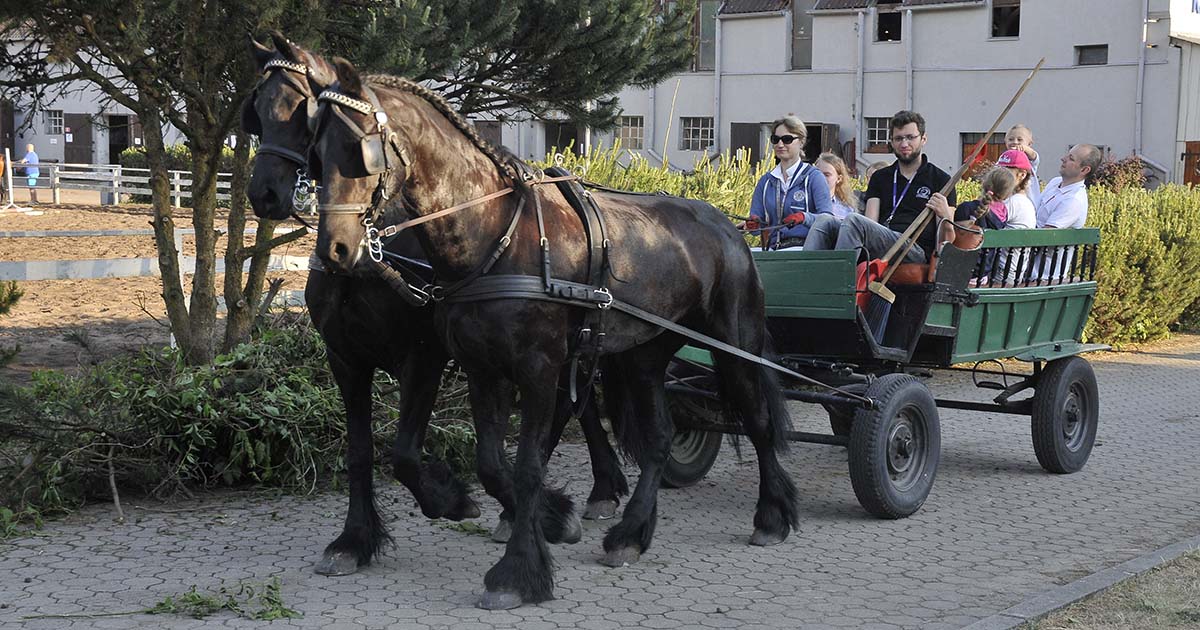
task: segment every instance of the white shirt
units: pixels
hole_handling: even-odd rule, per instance
[[[1049,182],[1043,192],[1036,210],[1036,221],[1039,228],[1050,226],[1061,228],[1081,228],[1085,224],[1088,208],[1088,195],[1083,180],[1066,186],[1061,186],[1062,178],[1057,176]]]
[[[1038,205],[1041,195],[1041,185],[1037,173],[1040,163],[1040,153],[1031,161],[1032,170],[1027,195],[1035,207]]]
[[[791,182],[796,174],[798,169],[804,164],[803,160],[797,160],[795,164],[784,173],[782,169],[782,164],[777,165],[771,172],[771,174],[782,182],[785,192],[789,187]]]
[[[1006,229],[1031,229],[1036,227],[1036,211],[1033,203],[1025,193],[1016,193],[1004,201],[1007,210]]]

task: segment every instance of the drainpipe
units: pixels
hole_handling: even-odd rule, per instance
[[[1143,148],[1143,112],[1144,84],[1146,61],[1146,53],[1148,42],[1148,36],[1149,0],[1143,0],[1143,11],[1141,44],[1139,54],[1135,103],[1134,145],[1133,149],[1135,154],[1141,156]]]
[[[714,18],[715,26],[714,56],[713,103],[713,136],[712,157],[719,156],[721,151],[721,92],[722,58],[721,44],[722,40],[722,22],[720,11],[726,3],[722,3],[718,9],[717,14]]]
[[[864,72],[866,47],[865,26],[866,20],[864,11],[860,10],[857,14],[858,51],[855,84],[855,101],[854,108],[856,123],[858,142],[856,142],[856,153],[862,154],[866,146],[866,138],[865,117],[863,112],[865,84],[865,76]],[[854,159],[858,162],[858,154]]]
[[[655,133],[656,109],[656,101],[657,83],[649,88],[648,95],[648,114],[646,118],[643,141],[643,146],[645,150],[651,153],[655,153],[656,131]]]
[[[913,68],[914,34],[912,31],[912,10],[909,9],[904,12],[903,18],[902,35],[905,41],[906,55],[906,109],[911,111],[914,107],[913,97]]]

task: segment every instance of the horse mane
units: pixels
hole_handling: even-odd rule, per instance
[[[473,145],[490,159],[502,173],[519,180],[523,174],[532,172],[534,169],[506,148],[493,146],[481,137],[470,122],[461,114],[439,93],[427,87],[405,78],[386,74],[373,74],[365,77],[365,83],[392,88],[418,96],[424,100],[440,113],[468,138]]]

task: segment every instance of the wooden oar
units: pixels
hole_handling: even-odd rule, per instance
[[[886,263],[887,269],[881,279],[868,283],[868,289],[871,293],[880,297],[890,305],[895,299],[895,294],[885,286],[913,246],[918,238],[933,217],[932,211],[926,207],[885,254],[882,260]],[[976,144],[972,152],[943,187],[939,193],[946,197],[955,187],[970,166],[981,152],[989,139],[1015,104],[1044,63],[1044,56],[1032,70],[987,132]]]

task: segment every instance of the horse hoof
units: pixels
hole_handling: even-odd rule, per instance
[[[580,518],[572,513],[569,521],[564,527],[564,532],[560,542],[563,544],[574,544],[579,542],[582,537],[582,526]]]
[[[749,544],[756,546],[772,546],[783,542],[787,537],[786,533],[781,534],[761,529],[756,529],[750,539]]]
[[[493,530],[491,536],[491,540],[498,543],[507,543],[509,540],[512,534],[513,527],[511,522],[502,519]]]
[[[465,498],[459,506],[451,513],[445,516],[448,520],[457,521],[461,521],[467,519],[474,519],[481,516],[481,511],[477,504],[471,498]]]
[[[523,604],[521,597],[518,593],[511,591],[486,591],[479,599],[476,605],[479,608],[487,610],[506,610],[516,608]]]
[[[624,547],[608,551],[600,561],[603,565],[615,568],[635,564],[640,558],[641,553],[635,547]]]
[[[618,502],[614,500],[599,500],[590,502],[587,505],[583,515],[583,519],[594,520],[605,520],[613,518],[616,514],[618,506]]]
[[[358,568],[358,563],[356,555],[350,552],[344,551],[339,551],[335,552],[326,552],[323,557],[315,566],[314,570],[318,575],[333,576],[349,575],[357,572]]]

